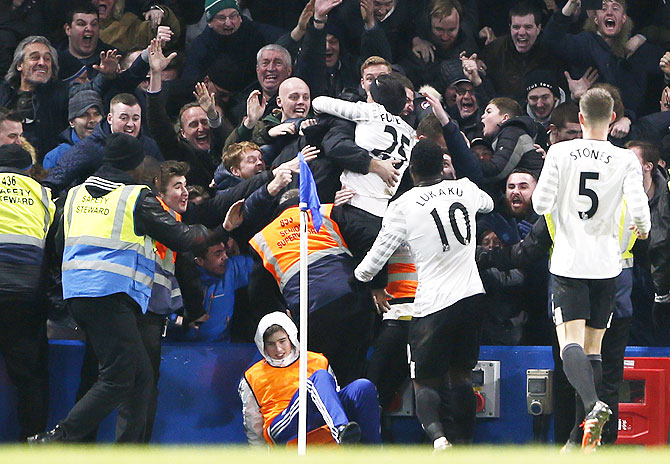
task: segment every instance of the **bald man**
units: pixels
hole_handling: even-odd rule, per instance
[[[277,105],[282,111],[281,123],[285,122],[288,119],[301,118],[305,118],[310,110],[311,104],[310,87],[301,79],[294,76],[283,81],[279,87],[277,99]]]

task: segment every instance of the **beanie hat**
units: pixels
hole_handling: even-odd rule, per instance
[[[343,43],[343,32],[339,26],[334,22],[328,22],[326,25],[326,33],[332,35],[336,37],[340,43],[341,48],[344,44]]]
[[[370,94],[375,102],[382,105],[388,112],[396,116],[400,114],[404,108],[406,101],[406,96],[405,89],[401,82],[396,78],[389,74],[378,76],[370,85]]]
[[[526,94],[535,88],[542,87],[549,89],[556,98],[560,98],[560,91],[554,75],[551,71],[541,69],[537,69],[530,72],[526,77]]]
[[[0,146],[0,166],[4,166],[16,168],[22,170],[24,170],[32,166],[33,161],[30,153],[19,145],[14,143],[10,144],[7,144]]]
[[[103,154],[103,163],[124,171],[131,171],[141,164],[145,156],[143,147],[141,143],[137,138],[124,133],[112,133],[107,137]]]
[[[247,82],[245,82],[244,73],[239,64],[234,60],[225,55],[221,55],[208,67],[207,74],[209,80],[217,86],[230,92],[237,92],[241,90],[246,86]]]
[[[68,120],[70,121],[85,114],[88,109],[92,107],[97,107],[102,114],[103,108],[103,103],[98,93],[92,90],[81,90],[73,95],[69,100],[68,115]]]
[[[235,9],[239,14],[241,11],[237,0],[205,0],[205,10],[206,18],[207,22],[210,22],[216,14],[225,9]]]

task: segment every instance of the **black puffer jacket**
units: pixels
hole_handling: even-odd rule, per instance
[[[524,115],[512,118],[503,123],[492,142],[494,153],[491,160],[482,162],[482,171],[488,183],[495,184],[505,181],[508,175],[516,168],[523,168],[539,174],[543,165],[542,156],[533,146],[538,135],[538,129],[536,123],[529,117]]]

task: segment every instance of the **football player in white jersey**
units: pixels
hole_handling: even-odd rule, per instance
[[[325,113],[356,122],[355,141],[357,145],[369,151],[372,158],[378,160],[393,159],[399,161],[396,165],[400,178],[407,167],[412,148],[416,141],[415,130],[400,117],[405,105],[406,99],[405,89],[401,82],[391,75],[385,74],[379,76],[371,82],[367,94],[368,102],[352,102],[324,96],[316,97],[311,104],[316,114]],[[349,203],[378,217],[382,217],[390,199],[397,191],[399,183],[391,187],[385,183],[377,173],[360,174],[344,170],[340,179],[343,186],[353,189],[356,193]]]
[[[554,248],[550,266],[553,282],[551,294],[552,307],[565,375],[583,400],[586,412],[582,448],[586,452],[592,452],[600,443],[601,432],[611,413],[609,406],[597,398],[593,375],[601,375],[601,343],[614,306],[615,290],[614,280],[622,270],[618,238],[618,211],[624,195],[639,238],[645,239],[651,226],[647,197],[644,191],[640,164],[632,151],[616,147],[607,141],[609,125],[615,118],[612,96],[605,89],[589,89],[580,100],[579,119],[584,138],[561,142],[551,146],[532,198],[534,209],[539,214],[551,213],[555,228]]]
[[[421,140],[414,147],[409,167],[415,186],[390,204],[384,216],[382,228],[373,246],[354,273],[356,279],[363,282],[370,281],[384,265],[397,247],[404,242],[409,244],[418,274],[418,284],[414,304],[414,313],[409,330],[410,374],[414,384],[418,417],[437,450],[451,446],[450,442],[468,442],[472,440],[476,411],[476,402],[472,386],[471,371],[478,359],[479,349],[480,300],[484,290],[475,261],[476,214],[489,212],[494,208],[491,197],[466,178],[455,180],[443,180],[443,150],[430,140]],[[454,427],[444,431],[439,413],[444,383],[448,378],[450,414],[455,420]]]

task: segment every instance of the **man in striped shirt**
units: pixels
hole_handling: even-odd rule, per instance
[[[615,295],[615,279],[621,272],[617,211],[624,195],[639,238],[646,239],[651,225],[647,197],[644,191],[640,164],[633,152],[613,146],[607,140],[609,124],[616,119],[611,95],[604,89],[591,89],[581,98],[579,118],[584,138],[553,144],[548,152],[542,172],[532,197],[534,209],[539,214],[551,214],[555,226],[554,249],[550,266],[553,282],[551,294],[553,315],[566,376],[582,399],[586,413],[582,450],[589,452],[599,445],[601,432],[611,413],[609,406],[598,399],[595,386],[602,374],[601,343],[612,314]]]

